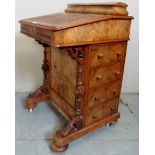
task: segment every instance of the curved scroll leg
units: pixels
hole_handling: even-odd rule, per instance
[[[40,87],[33,93],[28,95],[27,100],[25,106],[29,111],[31,111],[37,106],[38,102],[44,101],[49,99],[49,94],[48,89],[46,85],[44,85]]]
[[[43,43],[42,43],[38,42],[43,45],[44,49],[44,58],[42,68],[44,76],[43,83],[43,85],[36,90],[36,91],[31,94],[28,95],[26,104],[25,105],[26,108],[30,111],[31,111],[37,106],[38,102],[44,101],[49,99],[48,81],[49,71],[49,66],[47,56],[50,52],[48,52],[48,45]]]
[[[55,136],[54,137],[53,144],[52,142],[51,148],[52,150],[58,152],[62,152],[66,150],[67,150],[68,146],[68,143],[72,141],[73,140],[69,138],[70,134],[74,133],[80,129],[79,127],[83,127],[79,125],[82,125],[80,124],[82,120],[81,120],[80,116],[79,118],[73,118],[73,120],[69,122],[68,123],[66,127],[56,132]],[[65,138],[67,140],[62,140]]]
[[[60,130],[55,134],[53,142],[51,146],[52,150],[57,152],[61,152],[66,150],[68,146],[69,143],[75,140],[80,138],[89,133],[96,130],[96,129],[104,126],[110,122],[116,122],[120,115],[119,113],[116,113],[112,115],[103,119],[92,124],[88,126],[82,127],[79,123],[83,121],[79,119],[79,122],[74,121],[70,121],[67,126],[67,127],[61,130]]]

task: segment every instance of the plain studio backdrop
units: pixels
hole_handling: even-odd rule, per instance
[[[41,67],[43,59],[43,47],[37,43],[34,39],[20,33],[20,26],[18,22],[20,19],[33,17],[37,16],[50,14],[59,12],[63,12],[66,7],[68,3],[92,3],[111,2],[108,0],[55,0],[25,0],[27,1],[21,0],[16,0],[16,73],[15,71],[16,77],[16,92],[30,92],[34,90],[42,84],[43,75],[42,72]],[[124,0],[123,2],[128,3],[128,9],[129,15],[134,16],[134,20],[132,20],[130,39],[128,43],[125,68],[122,88],[122,92],[135,93],[139,93],[139,43],[138,36],[139,26],[139,7],[138,9],[139,4],[138,0]],[[112,0],[113,3],[117,0]]]

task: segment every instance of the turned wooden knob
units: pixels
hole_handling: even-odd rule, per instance
[[[92,119],[96,119],[98,118],[94,115],[92,115]]]
[[[104,56],[103,55],[101,52],[98,56],[98,59],[100,59]]]
[[[98,75],[96,78],[97,81],[101,80],[102,76],[101,78],[101,75]]]
[[[112,93],[114,95],[118,94],[117,93],[117,90],[113,90]]]
[[[94,100],[97,101],[100,99],[97,97],[95,97]]]
[[[118,76],[120,73],[120,71],[115,71],[115,75]]]
[[[110,109],[112,113],[113,111],[114,113],[115,109],[111,107]]]
[[[118,59],[121,55],[121,51],[118,51],[117,53],[117,57]]]

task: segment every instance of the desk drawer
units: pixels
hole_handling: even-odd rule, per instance
[[[23,24],[21,24],[21,31],[20,32],[27,35],[31,37],[33,37],[34,33],[33,35],[33,27],[29,25]]]
[[[34,34],[36,39],[46,43],[50,44],[53,36],[51,31],[42,29],[43,28],[39,28],[35,27],[34,30]]]
[[[117,112],[118,110],[119,98],[116,98],[108,102],[100,104],[100,105],[93,107],[88,109],[87,116],[85,124],[87,126],[100,120]]]
[[[119,96],[121,87],[121,81],[118,81],[109,85],[105,84],[107,85],[100,86],[102,87],[96,89],[92,89],[89,91],[88,102],[88,107],[98,106],[100,104],[108,100],[116,97]]]
[[[119,80],[122,78],[124,66],[124,60],[123,62],[117,63],[109,66],[96,69],[92,69],[90,73],[89,88],[93,87],[97,87],[105,83],[106,83],[114,81]]]
[[[126,42],[122,42],[120,43],[113,43],[97,45],[92,45],[90,48],[90,66],[102,65],[110,63],[119,61],[124,59],[125,57],[127,43]]]

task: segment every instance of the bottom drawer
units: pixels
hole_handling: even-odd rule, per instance
[[[85,123],[86,127],[87,126],[100,120],[117,112],[118,110],[119,98],[116,98],[112,100],[101,104],[99,105],[88,109],[87,115]]]

